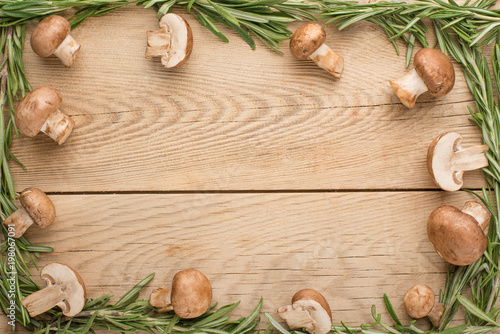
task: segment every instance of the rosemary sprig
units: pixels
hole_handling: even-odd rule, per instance
[[[199,23],[207,28],[221,40],[228,43],[227,37],[217,28],[216,23],[221,23],[234,30],[248,43],[253,50],[256,46],[255,42],[251,35],[254,35],[273,50],[279,52],[279,42],[288,39],[292,33],[287,27],[288,23],[303,20],[316,20],[316,16],[320,11],[318,5],[301,1],[277,0],[161,0],[143,0],[138,2],[147,8],[153,6],[158,13],[158,18],[160,18],[171,10],[173,6],[180,6],[197,19]]]
[[[407,326],[403,325],[397,316],[387,295],[384,295],[384,300],[385,306],[394,322],[392,325],[382,320],[382,315],[376,311],[376,307],[372,305],[371,314],[374,322],[357,326],[348,326],[343,323],[333,325],[331,331],[337,334],[431,334],[435,333],[448,334],[473,333],[477,334],[484,333],[488,333],[498,329],[498,327],[489,325],[479,326],[468,324],[460,325],[440,331],[438,330],[422,330],[415,326],[415,320],[411,321]],[[298,330],[289,331],[285,328],[269,314],[265,312],[265,316],[269,321],[271,325],[275,329],[282,334],[308,334]]]
[[[487,155],[490,165],[483,170],[490,189],[483,188],[481,194],[476,194],[490,211],[492,215],[488,236],[488,246],[483,257],[475,263],[465,267],[450,267],[445,287],[440,296],[440,301],[445,304],[445,311],[438,332],[456,331],[447,328],[461,304],[467,312],[466,326],[473,326],[475,332],[489,331],[496,326],[500,310],[494,308],[498,299],[500,280],[500,231],[499,226],[500,204],[500,101],[494,98],[494,89],[500,94],[500,44],[495,44],[492,59],[493,76],[489,68],[488,62],[479,46],[495,39],[487,31],[498,34],[497,23],[500,13],[496,10],[487,10],[494,2],[486,0],[459,6],[452,0],[448,4],[440,0],[411,3],[394,3],[376,2],[369,4],[362,4],[332,0],[325,0],[323,17],[328,17],[342,29],[350,25],[363,20],[379,25],[386,33],[397,49],[395,39],[400,39],[408,46],[407,61],[408,66],[415,38],[425,47],[428,47],[427,37],[428,31],[422,19],[431,19],[436,36],[437,43],[443,52],[450,54],[455,60],[461,64],[468,87],[472,94],[476,105],[475,111],[469,107],[473,122],[481,129],[484,143],[490,147]],[[467,286],[471,286],[472,302],[462,296],[462,292]],[[459,331],[470,331],[465,327]]]
[[[322,0],[322,18],[328,18],[327,24],[335,22],[340,31],[351,25],[360,21],[368,21],[381,27],[387,35],[399,56],[399,49],[396,41],[401,40],[408,46],[407,59],[408,66],[416,39],[424,48],[429,46],[426,36],[428,29],[422,20],[430,19],[434,24],[438,23],[441,29],[448,30],[471,46],[476,45],[489,44],[495,41],[500,30],[500,10],[490,10],[489,7],[497,1],[493,0],[479,0],[474,2],[468,1],[463,5],[459,5],[453,0],[446,2],[439,0],[421,0],[409,3],[405,2],[393,2],[377,1],[366,4],[361,4],[355,1]]]
[[[153,0],[26,0],[0,0],[0,26],[10,26],[22,24],[34,20],[39,20],[49,15],[60,14],[71,8],[79,8],[70,20],[73,29],[87,18],[93,16],[100,16],[127,5],[134,4],[140,5],[146,8],[153,7],[158,13],[159,18],[171,10],[174,6],[181,7],[196,18],[199,22],[223,41],[228,42],[227,37],[217,28],[216,23],[220,23],[236,31],[254,50],[255,42],[251,35],[255,36],[272,49],[279,52],[279,42],[288,39],[292,32],[287,29],[287,23],[305,19],[310,20],[316,20],[316,16],[320,11],[319,5],[296,0]]]
[[[230,320],[229,312],[236,308],[239,303],[230,304],[214,311],[215,305],[203,315],[195,319],[181,319],[174,314],[170,313],[157,314],[147,301],[138,299],[139,294],[143,287],[154,278],[154,274],[151,274],[126,293],[114,304],[109,304],[112,295],[106,295],[96,299],[88,301],[82,312],[72,318],[64,317],[61,312],[54,312],[49,321],[45,321],[32,333],[37,334],[44,334],[50,332],[59,332],[80,334],[99,329],[104,329],[124,333],[133,333],[139,331],[151,333],[157,332],[162,333],[213,333],[220,334],[243,333],[251,333],[259,322],[259,315],[263,302],[262,298],[249,317],[243,317],[236,320]]]

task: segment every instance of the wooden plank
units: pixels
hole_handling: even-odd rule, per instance
[[[152,271],[157,276],[145,291],[167,285],[174,273],[182,269],[192,267],[202,270],[212,281],[215,299],[222,304],[241,300],[241,306],[232,314],[236,316],[248,314],[262,296],[265,300],[263,311],[274,314],[277,307],[288,302],[295,291],[308,287],[320,289],[331,304],[335,323],[342,321],[349,325],[371,322],[370,308],[373,303],[391,324],[383,307],[382,295],[387,292],[401,318],[408,322],[402,307],[402,298],[407,289],[417,283],[429,284],[437,292],[443,285],[447,266],[434,251],[426,236],[426,221],[431,211],[439,205],[448,204],[460,206],[473,195],[462,193],[419,192],[240,194],[118,195],[51,195],[57,209],[57,221],[47,230],[31,229],[26,234],[33,243],[53,246],[56,252],[42,256],[41,265],[57,261],[69,264],[79,271],[87,284],[89,298],[111,293],[119,296]]]
[[[61,90],[64,98],[62,109],[76,120],[77,127],[67,143],[60,148],[43,136],[14,140],[13,151],[28,168],[28,172],[12,165],[17,190],[21,190],[35,182],[49,192],[219,190],[328,189],[424,189],[435,187],[429,178],[425,164],[426,150],[433,138],[444,131],[460,131],[472,145],[480,141],[480,133],[469,121],[467,107],[471,100],[458,65],[456,87],[447,97],[437,100],[424,96],[413,111],[405,109],[393,95],[387,81],[405,74],[404,57],[398,57],[382,32],[369,24],[359,24],[340,33],[332,26],[328,28],[327,42],[345,58],[346,68],[342,79],[337,81],[310,62],[294,60],[289,53],[287,41],[281,44],[284,55],[274,53],[261,44],[253,51],[231,31],[222,29],[232,39],[229,44],[222,43],[190,17],[184,15],[194,28],[195,46],[192,58],[185,66],[175,70],[162,69],[158,60],[144,60],[145,30],[157,28],[154,11],[131,7],[120,10],[105,17],[88,19],[71,34],[84,45],[73,68],[63,68],[54,58],[42,59],[35,55],[27,44],[24,60],[28,76],[34,87],[51,85]],[[466,186],[475,188],[484,184],[481,173],[472,173],[466,176]]]

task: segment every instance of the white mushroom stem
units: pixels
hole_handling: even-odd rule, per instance
[[[313,327],[315,322],[312,318],[309,312],[301,307],[293,308],[291,304],[286,306],[283,306],[278,309],[278,313],[281,318],[286,321],[286,322],[290,330],[296,329],[305,328],[309,333],[312,326]]]
[[[478,145],[465,149],[461,149],[461,146],[457,146],[457,151],[453,153],[451,160],[452,167],[455,172],[453,176],[457,181],[462,182],[463,174],[465,171],[469,171],[487,167],[489,163],[485,153],[488,149],[488,145]]]
[[[434,327],[439,327],[440,323],[440,320],[444,312],[444,304],[442,303],[438,303],[434,305],[434,306],[431,310],[427,316],[428,318],[431,322]]]
[[[81,46],[78,42],[71,37],[73,36],[68,35],[53,54],[58,57],[65,66],[70,67],[73,63],[78,52]]]
[[[42,128],[41,131],[49,136],[60,145],[64,143],[71,133],[74,127],[75,121],[60,111],[59,110],[55,112],[47,119]]]
[[[340,78],[344,68],[344,61],[343,57],[334,52],[334,51],[325,44],[322,44],[318,49],[308,57],[318,66],[332,74],[336,79]]]
[[[306,331],[312,334],[326,334],[331,330],[332,324],[330,316],[320,304],[313,300],[298,300],[291,305],[283,306],[278,309],[279,316],[286,321],[290,329],[294,329],[305,328]]]
[[[403,104],[410,109],[413,108],[418,97],[422,94],[428,91],[428,88],[424,82],[418,74],[414,68],[404,76],[396,80],[389,81],[395,93],[400,99]]]
[[[171,46],[171,33],[165,28],[154,31],[147,31],[147,39],[146,58],[157,57],[164,56],[170,50]]]
[[[159,313],[163,313],[171,311],[173,311],[173,307],[171,303],[171,289],[165,289],[161,288],[153,291],[150,297],[149,301],[151,306],[157,308],[157,312]]]
[[[47,311],[51,309],[61,303],[66,299],[66,294],[62,290],[60,286],[56,284],[51,285],[28,296],[21,301],[23,305],[28,311],[31,317],[34,317]]]
[[[470,202],[466,202],[462,210],[462,212],[466,213],[473,217],[478,223],[483,231],[486,233],[489,226],[491,216],[488,210],[483,207],[482,205],[477,202],[473,201],[468,201]]]
[[[5,220],[3,224],[6,226],[14,225],[14,238],[18,238],[22,236],[26,231],[34,222],[25,209],[22,207],[16,211]]]

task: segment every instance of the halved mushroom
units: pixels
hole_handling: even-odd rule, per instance
[[[310,59],[318,66],[322,68],[331,74],[336,78],[340,78],[344,68],[344,59],[325,44],[326,37],[326,33],[323,27],[316,23],[307,23],[298,28],[292,36],[290,40],[290,50],[293,56],[300,60]]]
[[[390,81],[392,88],[403,104],[410,109],[413,108],[417,98],[422,94],[428,91],[433,97],[442,97],[449,93],[453,88],[455,80],[455,74],[452,62],[444,53],[436,49],[429,48],[425,48],[420,50],[415,54],[413,63],[415,68],[400,79]]]
[[[417,284],[407,291],[404,297],[404,304],[407,314],[411,317],[417,319],[428,317],[434,327],[438,327],[441,318],[444,311],[444,304],[440,303],[435,304],[435,295],[433,291],[429,286],[421,284]]]
[[[84,307],[86,299],[86,290],[82,279],[76,271],[67,265],[59,263],[52,263],[45,266],[41,272],[41,278],[46,282],[47,287],[32,294],[21,300],[22,305],[27,309],[31,317],[44,313],[56,306],[60,307],[64,316],[72,317],[78,314]]]
[[[43,86],[36,89],[29,93],[21,100],[16,109],[15,116],[15,121],[18,128],[21,133],[29,137],[34,137],[41,131],[49,136],[60,145],[64,143],[72,132],[75,122],[74,120],[62,113],[59,109],[62,103],[62,97],[56,89],[47,86]]]
[[[445,261],[457,266],[464,266],[469,265],[478,260],[483,254],[487,246],[487,240],[485,233],[489,225],[491,214],[478,202],[471,201],[465,204],[462,210],[450,205],[440,206],[432,212],[428,220],[427,232],[430,241],[437,252]]]
[[[147,41],[146,58],[148,59],[152,57],[161,57],[161,62],[164,67],[169,68],[179,67],[185,63],[189,58],[192,52],[193,44],[193,35],[190,25],[181,16],[172,13],[168,13],[161,18],[159,25],[161,29],[147,32]]]
[[[22,207],[5,219],[3,223],[6,226],[13,225],[14,231],[14,238],[18,238],[22,236],[29,227],[34,223],[41,228],[45,228],[49,226],[54,222],[56,214],[55,208],[51,200],[44,192],[37,188],[27,188],[22,191],[19,198]]]
[[[427,166],[430,174],[434,182],[442,189],[448,191],[458,191],[463,185],[463,172],[487,167],[489,163],[485,153],[488,149],[488,145],[478,145],[465,149],[462,148],[463,138],[461,135],[455,132],[448,132],[440,135],[432,141],[429,147],[427,157]]]
[[[204,274],[195,269],[186,269],[175,274],[172,281],[172,285],[170,289],[165,289],[161,288],[153,291],[150,297],[149,302],[151,306],[156,308],[159,313],[174,311],[179,318],[189,319],[198,317],[202,315],[209,309],[212,298],[212,290],[210,282]]]
[[[34,52],[41,57],[48,57],[53,54],[60,59],[65,66],[70,67],[73,63],[77,54],[80,49],[80,44],[75,41],[69,33],[71,28],[69,22],[64,18],[58,15],[51,15],[41,21],[35,28],[31,36],[31,46]]]
[[[312,334],[326,334],[332,329],[332,316],[330,307],[327,301],[321,293],[313,289],[304,289],[296,292],[292,299],[291,305],[281,306],[277,311],[279,316],[284,319],[291,330],[303,328],[308,332]]]

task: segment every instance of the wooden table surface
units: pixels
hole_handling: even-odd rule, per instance
[[[320,290],[331,303],[334,322],[355,325],[371,322],[370,309],[374,304],[391,324],[383,305],[382,294],[387,293],[400,316],[407,321],[401,300],[408,287],[423,282],[438,291],[444,284],[447,266],[434,251],[426,236],[426,220],[433,209],[446,203],[460,207],[473,196],[463,192],[447,193],[436,189],[426,170],[426,150],[433,138],[445,131],[459,131],[470,145],[480,143],[480,133],[470,121],[467,106],[474,105],[458,65],[455,89],[441,100],[422,95],[413,111],[405,108],[394,95],[388,81],[406,73],[404,56],[397,56],[382,30],[361,22],[339,33],[334,26],[327,27],[327,43],[345,58],[345,71],[338,81],[308,61],[296,61],[288,51],[288,40],[280,44],[284,55],[277,54],[258,42],[254,52],[231,30],[221,28],[231,41],[227,44],[220,41],[194,19],[184,14],[194,32],[194,50],[190,61],[175,71],[162,68],[158,59],[145,60],[146,31],[158,28],[154,11],[131,6],[102,17],[89,19],[71,33],[83,46],[73,67],[65,69],[55,58],[41,59],[33,53],[27,40],[24,58],[27,74],[34,88],[47,84],[59,89],[64,99],[61,109],[77,122],[69,141],[60,147],[45,136],[15,138],[12,151],[26,166],[27,172],[11,162],[17,192],[31,185],[45,190],[53,200],[57,209],[57,220],[48,230],[30,229],[26,236],[34,243],[55,247],[54,253],[43,256],[40,265],[57,261],[74,266],[85,280],[90,298],[112,293],[116,298],[153,271],[157,275],[141,297],[148,298],[151,289],[168,285],[173,275],[181,269],[196,268],[204,272],[212,282],[215,300],[223,304],[242,300],[234,315],[247,315],[264,296],[263,310],[274,315],[277,307],[286,304],[297,290],[310,287]],[[485,182],[480,172],[466,174],[466,187],[478,190]],[[9,327],[2,320],[1,333]],[[35,25],[29,24],[28,37]]]

